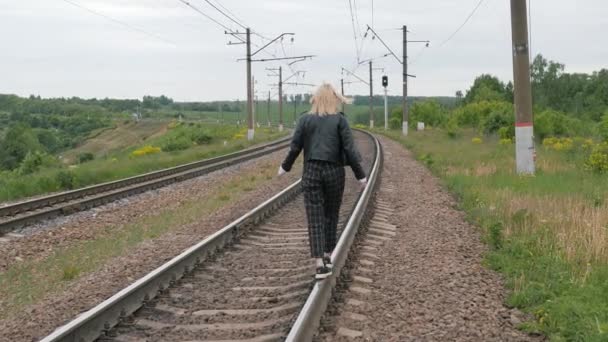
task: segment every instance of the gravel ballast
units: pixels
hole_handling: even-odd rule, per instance
[[[224,226],[255,207],[261,202],[300,178],[301,173],[295,171],[279,178],[275,177],[262,181],[254,188],[236,198],[232,198],[214,212],[192,223],[176,227],[156,238],[144,241],[123,255],[111,259],[99,269],[67,283],[64,289],[56,293],[49,293],[42,300],[26,307],[17,314],[0,320],[2,331],[0,341],[29,341],[38,339],[90,308],[173,257],[188,247]],[[25,236],[0,244],[0,272],[17,263],[41,260],[50,255],[56,250],[101,236],[111,227],[121,229],[131,223],[156,215],[163,210],[177,210],[185,203],[203,199],[227,186],[230,182],[243,177],[260,176],[260,169],[271,165],[274,171],[284,158],[285,150],[193,179],[131,197],[67,217],[49,221],[39,225]]]
[[[523,341],[543,339],[536,336],[530,336],[518,330],[516,326],[526,319],[522,313],[504,306],[506,289],[500,276],[482,265],[486,246],[482,243],[478,229],[466,222],[464,213],[456,209],[457,203],[427,169],[413,159],[412,155],[399,144],[386,138],[380,138],[385,152],[385,161],[375,215],[368,231],[362,236],[350,266],[349,276],[350,282],[336,293],[338,300],[330,305],[317,340],[324,341]]]

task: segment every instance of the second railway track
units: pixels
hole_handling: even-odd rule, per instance
[[[381,147],[376,139],[367,133],[357,132],[356,139],[365,156],[364,161],[370,171],[368,186],[362,191],[355,179],[348,179],[340,219],[341,232],[338,244],[332,256],[335,267],[334,274],[324,281],[314,282],[314,269],[309,254],[305,213],[301,198],[299,181],[292,185],[241,218],[199,243],[102,303],[46,337],[43,341],[79,341],[105,340],[131,342],[156,341],[281,341],[286,339],[290,341],[310,340],[321,318],[359,228],[369,217],[375,189],[379,183],[379,175],[382,163]]]
[[[73,213],[101,205],[125,197],[166,186],[173,183],[189,179],[249,160],[263,156],[287,147],[289,143],[289,138],[284,138],[273,142],[214,158],[199,161],[141,175],[66,192],[55,194],[0,207],[0,236],[39,221]]]

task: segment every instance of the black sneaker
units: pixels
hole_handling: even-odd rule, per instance
[[[328,268],[332,270],[333,270],[333,265],[329,256],[324,256],[323,259],[324,265]]]
[[[328,277],[332,274],[332,270],[326,266],[320,266],[316,268],[316,270],[315,279],[320,280],[326,279]]]

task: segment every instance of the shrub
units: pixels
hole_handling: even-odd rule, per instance
[[[513,114],[499,110],[491,112],[488,116],[484,118],[481,124],[482,129],[485,134],[492,134],[497,132],[503,128],[507,128],[507,132],[504,133],[508,135],[508,127],[514,127],[514,118]],[[509,136],[504,138],[510,138]],[[514,133],[514,128],[513,129],[513,135]]]
[[[198,145],[202,145],[210,143],[212,140],[212,136],[210,135],[206,132],[202,130],[198,129],[197,129],[192,132],[191,137],[192,141]]]
[[[543,138],[542,144],[545,148],[550,149],[552,149],[556,151],[569,151],[573,149],[574,147],[574,140],[571,138],[563,138],[549,137],[544,139]]]
[[[601,121],[598,126],[598,132],[600,137],[604,142],[608,142],[608,113],[603,116]]]
[[[430,100],[432,101],[417,102],[412,106],[411,111],[410,124],[414,125],[417,122],[423,122],[428,125],[433,126],[438,126],[444,124],[447,120],[447,116],[445,111],[443,107],[436,101]]]
[[[402,125],[402,118],[400,117],[391,117],[389,121],[389,124],[390,128],[396,130],[401,129]]]
[[[162,150],[165,151],[170,152],[183,150],[187,149],[193,145],[191,144],[193,144],[191,140],[184,136],[181,136],[177,137],[172,137],[165,141],[161,146]]]
[[[534,123],[535,136],[542,140],[550,136],[565,137],[588,133],[584,123],[578,119],[570,117],[560,112],[550,110],[546,110],[536,115]]]
[[[38,171],[43,167],[53,166],[57,164],[55,158],[43,152],[35,151],[30,151],[23,160],[20,165],[18,171],[19,175],[26,175],[34,173]]]
[[[598,144],[593,148],[592,152],[587,161],[586,164],[587,169],[599,173],[604,173],[608,171],[608,142],[604,142],[599,144]]]
[[[61,189],[66,189],[70,190],[74,188],[75,186],[75,182],[76,178],[73,172],[69,171],[59,171],[61,172],[57,173],[55,178]]]
[[[512,139],[508,139],[509,138],[505,139],[500,139],[499,142],[500,145],[511,145],[513,143]]]
[[[498,134],[500,138],[500,139],[504,139],[513,140],[513,139],[515,136],[515,130],[514,125],[508,125],[510,126],[502,127],[498,130]]]
[[[454,139],[459,137],[460,133],[458,125],[456,118],[453,116],[446,122],[445,127],[448,137]]]
[[[483,140],[479,137],[474,137],[471,141],[472,143],[477,144],[482,144],[483,142]]]
[[[81,164],[86,162],[94,160],[95,157],[93,153],[89,152],[86,152],[78,154],[77,158],[79,163]]]
[[[148,145],[143,147],[132,152],[131,155],[133,157],[140,157],[145,155],[154,154],[161,152],[161,148]]]
[[[502,115],[513,115],[513,108],[511,103],[500,101],[483,101],[479,102],[471,103],[457,109],[453,114],[459,126],[463,126],[478,127],[485,121],[487,117],[494,113],[499,113]]]

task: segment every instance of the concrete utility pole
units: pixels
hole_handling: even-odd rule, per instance
[[[403,24],[403,58],[402,62],[403,68],[403,103],[402,126],[402,134],[407,137],[408,133],[408,127],[409,113],[407,101],[408,91],[408,72],[407,68],[408,64],[407,55],[407,26]]]
[[[297,96],[298,95],[294,94],[294,113],[293,118],[294,128],[295,128],[297,121]]]
[[[254,126],[256,125],[257,121],[257,116],[258,102],[257,91],[255,86],[256,80],[255,82],[255,77],[252,76],[251,85],[252,91],[251,89],[253,101],[252,112],[252,119]]]
[[[369,64],[369,73],[370,77],[369,81],[370,93],[369,103],[370,117],[370,128],[374,129],[374,122],[373,101],[373,63],[370,59]]]
[[[388,129],[388,98],[387,100],[388,92],[387,88],[388,86],[388,78],[385,74],[382,79],[382,83],[384,90],[384,128],[386,132]]]
[[[279,118],[279,131],[282,132],[284,128],[283,117],[283,88],[282,71],[282,67],[279,67]]]
[[[251,35],[250,30],[248,27],[246,30],[246,37],[247,53],[246,57],[247,73],[247,115],[248,127],[247,138],[249,141],[253,140],[254,136],[253,104],[252,80],[251,67]]]
[[[269,128],[271,125],[270,111],[271,99],[271,91],[268,91],[267,109],[267,122]]]
[[[514,92],[514,104],[516,120],[515,128],[516,138],[516,168],[518,174],[535,174],[535,153],[533,129],[533,123],[532,102],[530,78],[529,51],[528,30],[526,0],[511,0],[511,11],[513,54]]]
[[[344,80],[342,77],[341,82],[341,94],[343,98],[344,96]],[[344,114],[345,110],[345,104],[343,101],[342,106],[342,111]]]

